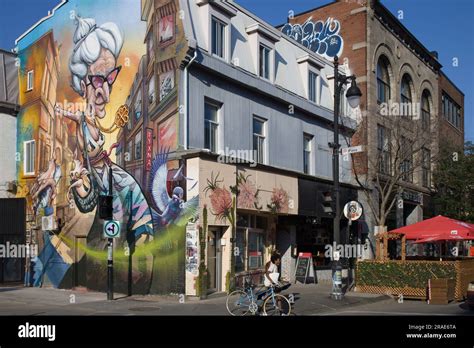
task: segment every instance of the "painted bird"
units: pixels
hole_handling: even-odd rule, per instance
[[[152,209],[153,225],[160,230],[172,224],[184,225],[191,219],[195,218],[198,212],[199,196],[195,196],[186,202],[183,200],[184,194],[184,189],[178,186],[174,188],[171,198],[167,190],[167,180],[168,174],[167,163],[169,151],[161,151],[155,158],[152,164],[149,186],[149,190],[152,194],[153,200],[160,213]],[[181,177],[182,167],[175,176]],[[195,179],[185,178],[188,180],[193,180]]]

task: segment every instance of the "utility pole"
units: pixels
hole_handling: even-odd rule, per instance
[[[108,238],[107,243],[108,248],[107,269],[107,300],[113,300],[113,238]],[[113,220],[113,190],[112,186],[113,186],[112,168],[110,165],[109,170],[109,199],[111,207],[109,209],[110,213],[109,214],[109,220]]]

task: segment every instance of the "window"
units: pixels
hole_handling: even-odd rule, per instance
[[[412,81],[409,75],[405,74],[402,78],[400,92],[401,103],[400,108],[400,115],[403,116],[410,116],[411,112],[412,95],[411,86]],[[407,110],[410,110],[407,115]]]
[[[214,153],[217,153],[218,149],[218,139],[219,117],[219,112],[220,106],[206,101],[205,104],[205,123],[204,127],[205,133],[204,138],[205,142],[204,147]]]
[[[430,187],[431,185],[431,154],[429,149],[423,148],[422,151],[422,185],[425,187]]]
[[[154,42],[152,32],[153,34],[153,29],[152,27],[146,41],[147,48],[148,62],[150,62],[154,56]]]
[[[401,139],[400,164],[400,168],[401,176],[402,180],[409,182],[413,182],[413,153],[412,142],[403,136]]]
[[[265,163],[265,139],[266,141],[265,132],[265,120],[255,117],[253,119],[253,149],[256,163]]]
[[[137,133],[135,137],[135,160],[140,160],[142,157],[142,133],[141,131]]]
[[[256,269],[263,268],[264,264],[264,249],[266,222],[266,218],[262,216],[252,215],[239,215],[237,217],[236,246],[236,252],[234,253],[235,261],[235,272],[241,272]]]
[[[389,61],[385,56],[381,56],[378,61],[377,64],[376,77],[377,75],[377,99],[378,103],[387,103],[390,98],[390,88],[389,69],[388,71],[389,65]]]
[[[133,150],[133,142],[131,139],[127,144],[127,153],[125,155],[125,161],[130,161],[132,160]]]
[[[160,75],[160,101],[162,100],[173,90],[174,86],[174,71],[172,70],[173,71],[166,72]]]
[[[134,105],[134,111],[135,117],[137,120],[141,117],[142,113],[142,93],[140,88],[139,91],[137,93]]]
[[[24,175],[34,175],[35,173],[35,157],[36,153],[35,144],[35,140],[31,140],[29,141],[25,141],[24,144],[24,159],[23,157],[24,165]]]
[[[443,115],[446,120],[454,126],[459,129],[461,128],[462,121],[461,120],[461,109],[459,105],[450,97],[447,94],[443,93],[442,96],[442,105]]]
[[[429,130],[430,128],[430,107],[429,103],[430,93],[426,90],[424,90],[422,95],[421,108],[421,112],[422,126],[423,130]]]
[[[390,134],[389,130],[385,127],[378,125],[377,128],[377,144],[378,154],[379,172],[383,174],[390,175],[391,173],[391,155]]]
[[[311,164],[311,159],[312,141],[313,137],[310,135],[305,134],[303,137],[303,170],[305,174],[312,174]]]
[[[211,27],[212,54],[213,54],[221,58],[225,58],[225,44],[226,46],[225,38],[226,24],[214,17],[212,17]]]
[[[174,32],[175,26],[174,22],[175,20],[175,16],[176,15],[173,14],[162,17],[160,20],[159,27],[159,37],[160,43],[163,43],[172,40],[174,37]]]
[[[27,91],[29,91],[33,90],[34,82],[34,70],[31,70],[27,72]]]
[[[259,76],[265,79],[270,80],[270,73],[271,69],[270,64],[270,55],[271,49],[264,45],[260,44],[259,49]]]
[[[314,71],[309,71],[308,92],[308,96],[309,100],[317,104],[319,104],[318,91],[318,83],[319,75],[313,72]]]
[[[263,267],[264,243],[264,236],[262,232],[254,230],[248,230],[248,269],[257,269]]]
[[[148,98],[149,104],[153,104],[155,102],[156,98],[156,89],[155,80],[155,76],[153,75],[150,79],[148,83]]]

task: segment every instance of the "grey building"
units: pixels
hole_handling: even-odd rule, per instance
[[[200,216],[207,215],[208,240],[206,260],[210,276],[210,287],[216,291],[223,291],[230,272],[234,271],[237,276],[248,272],[260,276],[274,249],[282,254],[282,276],[290,280],[294,279],[296,255],[301,252],[311,253],[318,268],[327,268],[329,261],[324,255],[326,245],[332,243],[333,204],[332,200],[332,151],[329,146],[333,139],[333,63],[297,43],[234,2],[182,1],[181,8],[185,11],[184,26],[189,48],[180,79],[179,98],[181,107],[179,127],[179,141],[186,164],[187,176],[197,180],[198,184],[187,189],[188,198],[199,194]],[[357,198],[357,192],[352,182],[350,161],[340,159],[341,202]],[[339,142],[345,145],[356,127],[356,113],[344,103],[342,107],[342,130]],[[230,192],[236,192],[236,221],[225,217],[230,207]],[[193,295],[193,276],[186,274],[186,293]]]
[[[9,198],[15,196],[16,164],[16,128],[17,120],[16,116],[19,110],[18,97],[18,70],[16,64],[17,55],[13,53],[6,51],[0,49],[0,129],[2,129],[2,135],[0,138],[0,161],[1,165],[0,174],[0,198]]]

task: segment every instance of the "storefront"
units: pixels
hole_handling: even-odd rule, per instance
[[[199,255],[199,260],[204,261],[209,277],[208,288],[209,292],[217,292],[226,291],[233,273],[238,284],[246,274],[252,274],[255,283],[262,283],[265,264],[270,260],[271,254],[277,250],[278,231],[277,226],[278,218],[282,216],[296,216],[298,207],[298,199],[297,178],[263,169],[240,165],[216,162],[214,157],[200,154],[200,157],[187,158],[186,163],[186,177],[198,180],[197,185],[188,185],[186,194],[188,198],[199,195],[199,219],[198,223],[206,243],[205,248],[198,247],[199,252],[206,255]],[[197,295],[196,284],[199,272],[189,272],[186,267],[186,295]],[[283,271],[284,265],[282,265],[282,273],[289,274],[289,270]]]
[[[291,254],[294,264],[296,261],[295,256],[301,252],[311,253],[313,256],[313,264],[320,278],[326,277],[317,270],[329,270],[331,260],[327,255],[328,247],[333,245],[333,223],[334,205],[331,199],[333,187],[331,183],[299,178],[298,181],[298,195],[299,199],[298,208],[298,216],[279,217],[278,222],[278,230],[295,230],[295,235],[293,241]],[[356,243],[360,237],[359,227],[357,222],[353,223],[348,232],[348,227],[347,220],[342,216],[340,224],[341,242],[343,244]],[[348,186],[342,186],[340,189],[340,197],[341,211],[346,203],[352,200],[357,200],[357,191],[354,187]],[[294,275],[292,272],[291,278],[292,280]],[[281,246],[277,244],[277,249]]]

